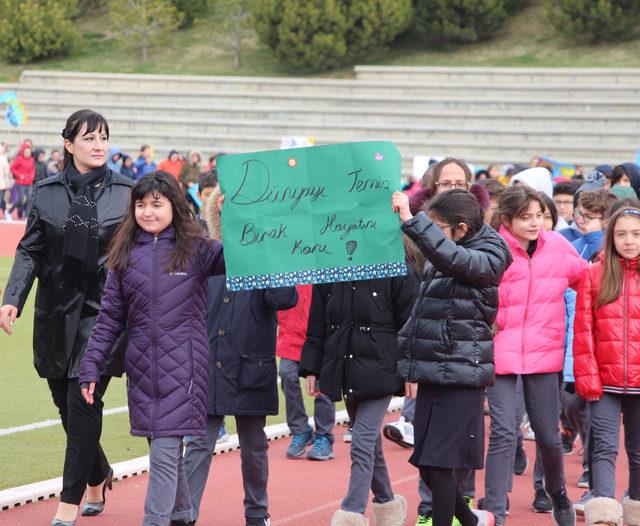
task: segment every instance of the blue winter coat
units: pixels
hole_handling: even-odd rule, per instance
[[[573,333],[573,329],[575,314],[575,309],[577,293],[572,289],[567,289],[564,295],[566,310],[566,324],[565,347],[565,358],[563,370],[563,381],[574,383],[573,362],[573,341],[574,337]]]
[[[570,242],[572,244],[580,256],[587,260],[589,260],[602,249],[604,238],[604,231],[600,230],[601,231],[591,232],[586,234],[582,234]]]
[[[98,382],[112,344],[127,326],[129,330],[125,362],[131,429],[131,434],[153,438],[170,436],[201,435],[205,433],[210,354],[206,330],[206,306],[207,276],[225,272],[221,243],[201,239],[194,242],[194,255],[187,269],[169,273],[166,269],[175,247],[175,233],[171,227],[156,236],[140,231],[136,243],[129,256],[127,268],[122,272],[109,271],[99,314],[80,368],[80,382]]]
[[[277,374],[275,357],[277,324],[276,311],[290,309],[296,305],[298,297],[295,287],[289,287],[237,292],[227,291],[224,276],[216,276],[209,279],[209,289],[207,295],[207,325],[211,354],[211,368],[209,381],[208,412],[213,415],[243,415],[247,416],[274,415],[278,413]]]

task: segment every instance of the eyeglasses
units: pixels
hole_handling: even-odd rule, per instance
[[[554,200],[556,206],[560,207],[569,206],[573,204],[573,200]]]
[[[447,190],[454,189],[465,189],[468,187],[468,183],[464,182],[464,183],[439,182],[438,182],[434,183],[437,187],[441,187]]]
[[[580,219],[584,221],[586,223],[588,223],[595,220],[602,220],[602,216],[592,216],[583,212],[582,210],[578,208],[574,212],[574,216],[576,220]]]

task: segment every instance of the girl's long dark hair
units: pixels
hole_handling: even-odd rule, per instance
[[[433,214],[450,225],[453,233],[460,223],[466,224],[468,228],[467,232],[461,241],[472,238],[484,226],[484,214],[483,210],[475,196],[471,192],[460,189],[453,189],[436,195],[429,203],[426,210],[428,214]]]
[[[171,225],[175,229],[176,247],[171,257],[167,271],[172,272],[180,270],[186,270],[193,255],[194,241],[205,238],[204,229],[196,222],[183,193],[175,178],[169,173],[162,171],[156,171],[143,176],[132,189],[130,203],[126,216],[111,240],[108,257],[107,266],[112,269],[121,272],[127,267],[129,255],[135,243],[139,228],[135,216],[136,203],[150,193],[155,196],[162,195],[170,201],[173,211],[173,220]]]
[[[621,255],[617,252],[614,242],[614,232],[616,223],[621,217],[626,215],[640,220],[640,209],[633,207],[624,207],[616,212],[611,218],[606,230],[604,245],[603,270],[600,289],[596,304],[596,308],[614,302],[621,295],[623,280],[623,273],[622,266],[620,262]],[[640,261],[636,268],[636,272],[640,272]]]
[[[526,185],[522,184],[510,187],[501,194],[498,207],[491,220],[491,225],[497,232],[502,224],[506,226],[514,220],[526,213],[532,201],[537,201],[540,205],[542,212],[546,212],[546,208],[544,200],[536,190]]]
[[[74,112],[67,120],[64,128],[62,131],[62,137],[67,140],[73,143],[82,128],[83,124],[87,124],[86,134],[91,133],[96,130],[104,132],[108,139],[110,133],[108,124],[105,118],[100,114],[88,109],[84,109]],[[63,168],[66,168],[69,163],[73,163],[73,155],[64,147]]]

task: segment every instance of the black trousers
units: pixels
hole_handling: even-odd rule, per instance
[[[110,468],[108,461],[99,443],[102,429],[103,396],[111,378],[103,376],[95,388],[93,405],[87,404],[82,397],[80,385],[77,378],[47,379],[54,403],[58,409],[67,438],[63,476],[63,487],[60,498],[61,502],[77,505],[80,504],[87,485],[96,486],[103,482],[107,476]]]

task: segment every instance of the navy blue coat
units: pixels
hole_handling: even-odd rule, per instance
[[[212,415],[243,415],[247,416],[274,415],[278,413],[277,370],[275,357],[277,324],[276,311],[290,309],[296,305],[298,297],[295,287],[291,287],[235,292],[227,290],[224,276],[216,276],[209,279],[207,298],[208,317],[207,324],[211,354],[211,362],[208,401],[208,413]]]

